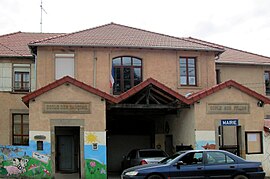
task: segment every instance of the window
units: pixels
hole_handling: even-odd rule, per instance
[[[216,83],[219,84],[221,83],[221,79],[220,74],[220,72],[221,74],[220,69],[216,69]]]
[[[246,132],[245,136],[246,140],[245,139],[246,143],[246,153],[249,154],[262,154],[263,152],[262,132],[261,131],[255,132],[257,131],[253,132],[253,131],[251,132]]]
[[[231,163],[235,163],[234,159],[233,159],[230,157],[221,152],[207,152],[207,163],[210,164],[220,164]]]
[[[180,159],[183,163],[187,165],[202,164],[203,160],[203,152],[191,152],[189,153],[188,153],[185,155]]]
[[[13,145],[29,145],[29,115],[27,114],[13,114],[12,117],[13,130],[12,137],[12,141]]]
[[[30,90],[30,64],[13,64],[14,77],[13,82],[13,91],[16,92],[29,92]]]
[[[191,86],[195,86],[197,85],[196,74],[196,60],[195,58],[185,57],[180,57],[180,84],[182,85]]]
[[[61,78],[65,76],[69,76],[74,78],[74,54],[56,54],[55,57],[55,78],[56,80]]]
[[[265,91],[267,96],[269,96],[270,94],[270,71],[266,71],[264,74],[265,84]]]
[[[118,57],[113,59],[112,63],[114,83],[113,88],[113,94],[120,94],[128,90],[134,86],[135,86],[141,82],[142,82],[142,64],[141,59],[136,58],[134,57],[124,56],[122,57]]]

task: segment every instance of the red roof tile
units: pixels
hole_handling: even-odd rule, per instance
[[[199,43],[205,44],[212,45],[215,47],[222,48],[226,51],[222,53],[219,58],[216,62],[217,63],[225,63],[248,64],[270,64],[270,57],[268,57],[252,53],[236,49],[233,48],[220,45],[209,42],[194,38],[190,37],[185,39]]]
[[[34,33],[20,32],[17,32],[13,33],[0,36],[0,57],[30,57],[34,56],[32,55],[28,46],[28,43],[32,42],[30,41],[38,40],[50,37],[59,35],[60,34],[52,33]]]
[[[214,86],[211,88],[203,90],[193,94],[187,98],[190,102],[190,104],[191,104],[199,100],[223,89],[229,87],[233,87],[257,99],[262,101],[266,104],[270,104],[270,99],[248,88],[232,80],[230,80],[225,82],[224,82]]]
[[[68,76],[66,76],[49,84],[37,90],[26,95],[22,97],[22,101],[26,104],[28,105],[30,100],[31,100],[51,90],[52,89],[57,88],[57,87],[66,83],[69,83],[80,88],[97,95],[105,99],[109,102],[111,103],[115,103],[116,99],[112,96],[106,93],[99,90],[79,81]]]
[[[124,100],[125,100],[138,92],[144,88],[151,84],[157,87],[167,93],[173,96],[179,100],[187,104],[189,104],[189,100],[180,94],[168,87],[163,84],[152,78],[148,78],[148,79],[139,84],[138,85],[123,93],[117,97],[116,102],[118,103]]]
[[[153,85],[161,90],[174,97],[180,101],[186,104],[192,104],[206,97],[227,87],[234,87],[239,90],[257,99],[262,101],[266,104],[270,104],[270,99],[232,80],[230,80],[214,86],[211,88],[197,92],[188,97],[186,97],[180,94],[168,87],[154,79],[150,78],[144,81],[136,86],[116,97],[115,97],[100,90],[92,87],[68,76],[66,76],[33,92],[28,94],[22,98],[23,101],[26,105],[31,100],[65,83],[69,83],[82,89],[99,96],[105,99],[111,103],[119,103],[125,100],[139,92],[149,85]]]
[[[60,36],[37,41],[33,42],[30,46],[77,46],[100,47],[112,47],[135,48],[142,48],[165,49],[173,49],[196,50],[201,50],[214,51],[219,53],[224,51],[222,49],[211,45],[194,42],[181,38],[174,37],[166,35],[126,26],[113,23],[73,33],[67,34]]]

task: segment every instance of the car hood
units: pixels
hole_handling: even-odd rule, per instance
[[[125,173],[131,171],[136,171],[134,170],[138,171],[149,170],[156,169],[160,167],[164,167],[165,164],[146,164],[144,165],[140,165],[129,168],[123,171],[123,173]]]

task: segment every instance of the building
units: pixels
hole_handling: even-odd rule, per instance
[[[10,55],[1,50],[0,68],[1,108],[0,112],[2,125],[0,130],[5,134],[0,136],[0,165],[0,176],[15,174],[25,176],[46,177],[50,178],[57,172],[78,172],[82,178],[106,178],[108,173],[121,170],[121,158],[130,150],[134,148],[161,148],[171,154],[186,147],[212,149],[210,148],[224,149],[248,159],[263,161],[266,156],[266,139],[264,129],[264,120],[268,113],[269,98],[265,96],[264,75],[267,70],[270,58],[257,55],[229,48],[192,38],[179,38],[112,23],[101,26],[69,34],[55,34],[42,37],[34,37],[26,41],[21,46],[30,48],[22,50],[27,54],[21,55],[20,50],[10,48],[15,41],[22,42],[18,37],[26,33],[9,34],[0,37],[0,47],[15,55]],[[251,83],[258,82],[262,84],[260,90],[247,85],[250,80],[242,77],[252,72]],[[258,62],[256,65],[245,64],[236,57],[241,57],[251,63]],[[248,61],[247,56],[253,56],[253,61]],[[258,76],[253,75],[253,69]]]

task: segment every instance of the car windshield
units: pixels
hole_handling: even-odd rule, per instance
[[[159,163],[164,164],[166,164],[173,160],[180,155],[182,154],[177,153],[175,154],[160,161]]]
[[[162,151],[139,151],[139,156],[142,158],[146,158],[161,157],[167,157],[166,153],[165,153]]]

